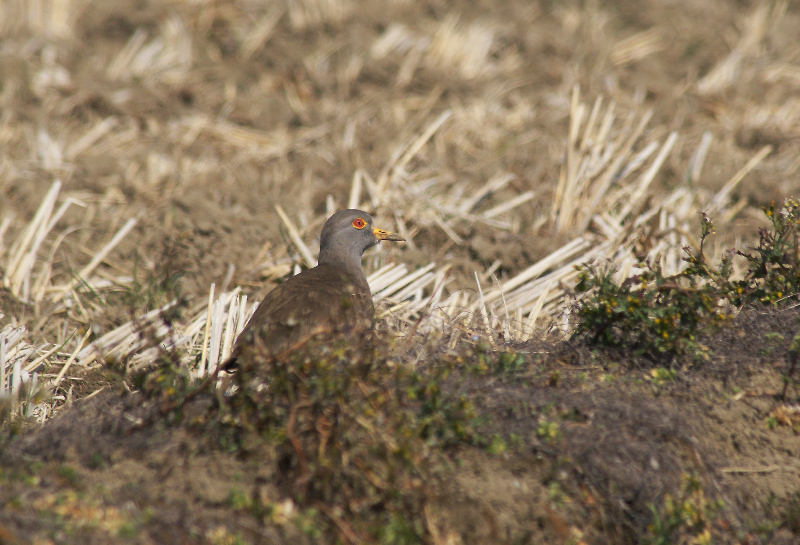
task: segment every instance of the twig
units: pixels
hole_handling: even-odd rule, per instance
[[[91,334],[91,328],[88,328],[85,334],[81,340],[78,344],[78,346],[63,366],[53,382],[56,387],[60,383],[64,376],[66,372],[74,361],[75,361],[79,353],[82,349],[85,343],[88,339]]]
[[[724,473],[769,473],[777,471],[782,469],[781,466],[775,465],[769,465],[771,466],[757,467],[729,467],[721,468],[720,471]]]
[[[343,537],[346,542],[353,544],[357,544],[365,542],[352,528],[349,524],[334,514],[333,510],[326,505],[320,503],[317,506],[321,512],[331,520],[340,532],[341,537]]]
[[[304,261],[308,267],[313,267],[316,265],[316,261],[307,246],[302,239],[295,225],[289,218],[280,205],[275,204],[275,209],[288,231],[289,236],[293,243],[300,253]]]
[[[297,482],[301,485],[306,483],[310,477],[306,457],[299,440],[294,432],[294,427],[297,411],[302,408],[309,407],[312,403],[309,399],[304,399],[293,404],[290,410],[286,424],[285,432],[287,438],[290,442],[297,455],[300,469],[300,475]]]

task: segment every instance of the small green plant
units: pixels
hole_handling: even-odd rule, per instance
[[[239,488],[232,488],[229,492],[227,500],[228,504],[234,509],[239,510],[249,510],[253,508],[253,502],[251,498]]]
[[[682,478],[682,485],[679,495],[675,497],[669,493],[664,496],[662,505],[658,507],[652,504],[649,506],[652,514],[652,521],[647,527],[647,535],[643,541],[646,545],[671,545],[677,543],[685,543],[695,545],[710,545],[712,541],[712,520],[721,506],[720,502],[707,498],[698,480],[695,476],[684,474]]]
[[[219,436],[233,442],[240,454],[273,452],[274,458],[262,462],[275,464],[278,490],[301,513],[315,508],[320,514],[304,525],[330,540],[346,540],[341,528],[347,528],[369,540],[386,543],[419,543],[427,535],[423,521],[424,498],[437,483],[439,472],[450,463],[442,454],[457,444],[481,445],[492,452],[503,453],[509,446],[499,434],[488,440],[478,435],[476,412],[469,398],[458,390],[461,378],[474,380],[473,362],[482,355],[485,362],[495,362],[492,354],[471,354],[469,365],[461,357],[449,356],[413,369],[390,358],[390,347],[365,341],[311,347],[294,353],[279,365],[241,364],[234,377],[239,389],[227,398],[218,411]],[[482,374],[492,374],[494,365],[487,365]]]
[[[775,416],[769,415],[765,420],[766,425],[768,429],[774,429],[778,427],[778,420]]]
[[[387,524],[384,525],[380,532],[379,541],[382,545],[409,545],[419,543],[419,537],[422,533],[421,528],[399,515],[396,514],[391,516]]]
[[[57,472],[59,477],[63,480],[65,484],[71,487],[74,487],[80,484],[81,479],[78,473],[75,468],[67,464],[61,464],[58,468]]]
[[[132,281],[129,287],[122,295],[122,303],[127,306],[133,315],[138,315],[141,311],[163,306],[173,300],[181,300],[181,282],[186,272],[191,266],[186,256],[187,242],[185,236],[167,237],[163,239],[159,258],[154,262],[154,266],[144,271],[140,267],[141,260],[137,251],[134,257]]]
[[[617,285],[613,280],[613,270],[599,270],[586,266],[581,269],[576,289],[580,292],[591,292],[590,296],[582,301],[578,310],[579,320],[576,335],[586,335],[591,341],[602,345],[618,347],[631,347],[635,352],[653,356],[663,353],[703,355],[707,349],[696,340],[702,326],[709,323],[716,324],[725,320],[728,315],[719,306],[720,300],[709,290],[690,286],[673,277],[665,277],[659,268],[652,268]]]
[[[525,361],[523,355],[512,351],[508,351],[502,352],[496,357],[496,359],[494,366],[495,373],[500,374],[511,374],[520,371],[524,365]]]
[[[792,532],[795,536],[800,537],[800,492],[794,492],[788,499],[784,510],[782,514],[782,525]]]
[[[771,228],[759,230],[759,243],[757,247],[746,251],[738,251],[737,254],[745,258],[748,264],[748,271],[744,280],[735,284],[736,288],[741,287],[741,299],[735,301],[737,305],[743,302],[757,300],[763,303],[776,303],[796,298],[800,290],[800,203],[797,198],[789,198],[784,201],[783,209],[776,209],[774,202],[762,210],[771,223]]]
[[[487,448],[488,451],[493,454],[500,454],[504,453],[508,449],[508,445],[506,441],[499,435],[495,434],[492,437]]]
[[[548,499],[557,505],[562,505],[568,501],[568,497],[563,488],[558,481],[550,481],[547,486],[547,493]]]
[[[659,388],[665,386],[665,385],[675,381],[677,374],[675,370],[662,367],[658,367],[650,370],[648,379],[655,388]]]
[[[758,246],[750,249],[726,252],[718,266],[711,265],[704,253],[704,245],[714,230],[711,220],[703,214],[699,248],[684,248],[687,267],[677,275],[665,276],[658,265],[643,265],[645,272],[625,279],[619,284],[613,280],[615,270],[586,266],[580,267],[576,291],[586,294],[577,307],[578,326],[575,333],[597,344],[615,347],[630,347],[637,353],[653,357],[661,354],[694,356],[697,361],[707,355],[708,349],[697,340],[701,334],[720,326],[732,317],[732,309],[743,305],[782,304],[798,296],[800,285],[800,200],[789,198],[780,211],[772,204],[763,211],[772,224],[770,228],[760,230]],[[745,260],[746,268],[743,278],[732,280],[733,260],[736,255]]]
[[[191,391],[190,386],[192,379],[186,366],[181,364],[180,355],[177,351],[161,350],[156,361],[156,366],[133,374],[132,378],[134,386],[148,397],[157,399],[166,406],[170,404],[178,406],[183,398]]]
[[[560,431],[558,423],[556,422],[541,418],[538,423],[536,431],[536,436],[549,442],[557,440],[560,436]]]
[[[763,356],[767,356],[773,353],[776,349],[780,349],[783,341],[784,341],[784,336],[777,332],[769,332],[764,335],[764,339],[763,346],[759,349],[759,353]]]

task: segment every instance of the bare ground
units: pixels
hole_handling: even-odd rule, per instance
[[[638,543],[654,537],[652,508],[662,506],[666,494],[678,496],[682,481],[690,475],[697,479],[708,502],[722,502],[705,514],[715,543],[794,543],[798,538],[797,521],[800,438],[790,425],[767,426],[768,415],[778,404],[785,362],[774,360],[781,348],[769,353],[731,347],[730,336],[738,337],[744,346],[762,346],[765,334],[793,335],[796,317],[778,313],[759,315],[747,314],[711,340],[716,353],[705,368],[682,372],[677,379],[656,383],[650,372],[615,361],[626,355],[601,353],[576,343],[550,345],[544,357],[538,344],[513,373],[470,376],[457,389],[475,401],[485,436],[505,438],[503,449],[463,446],[446,449],[447,464],[427,469],[438,475],[424,493],[421,539],[434,542],[505,543]],[[320,536],[305,529],[297,513],[282,516],[279,509],[257,514],[247,507],[252,500],[285,507],[278,462],[270,448],[235,449],[221,440],[214,422],[215,400],[203,394],[177,415],[160,415],[157,402],[139,393],[125,393],[118,384],[66,410],[37,432],[30,431],[3,446],[2,500],[5,542],[108,543],[219,542],[270,543],[318,542]],[[370,541],[357,520],[351,520],[355,536]],[[558,430],[552,437],[542,431],[542,422],[553,422]],[[337,539],[349,541],[352,535],[342,531]],[[674,541],[691,535],[675,533]]]

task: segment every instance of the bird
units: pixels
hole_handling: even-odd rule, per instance
[[[236,340],[230,356],[220,367],[226,371],[234,371],[244,361],[250,366],[259,366],[281,360],[313,339],[338,336],[350,338],[371,330],[373,325],[374,309],[371,292],[361,265],[361,258],[364,251],[383,241],[405,241],[402,237],[389,231],[374,227],[372,215],[357,209],[347,209],[336,212],[326,221],[321,232],[318,264],[290,278],[270,291],[260,303]]]

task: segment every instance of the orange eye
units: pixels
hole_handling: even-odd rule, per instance
[[[363,229],[366,225],[366,221],[362,218],[358,217],[352,221],[352,226],[357,229]]]

